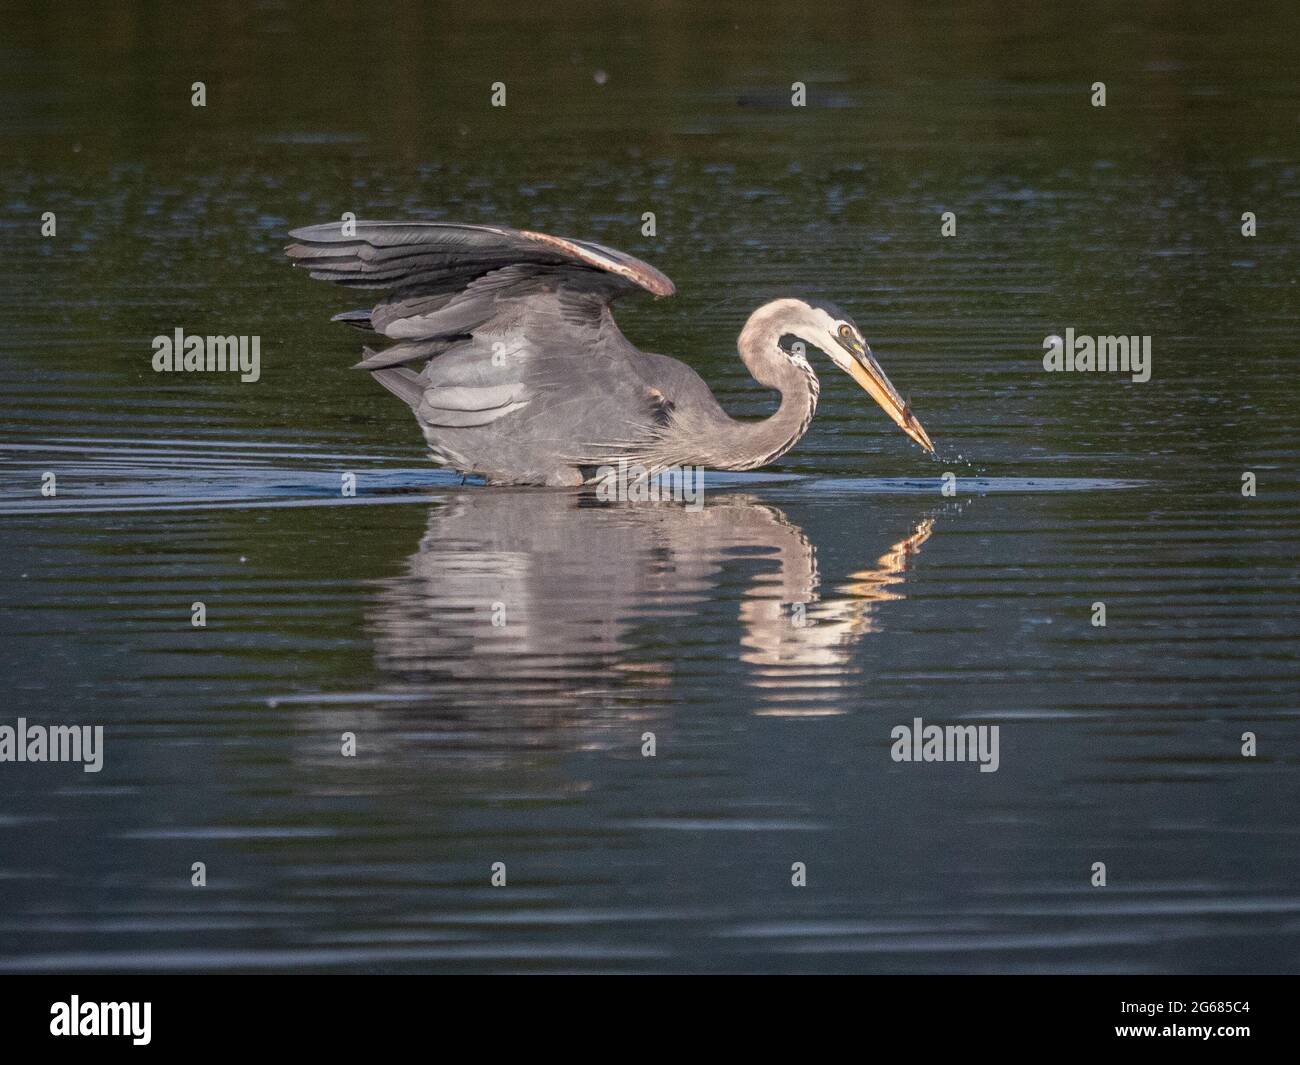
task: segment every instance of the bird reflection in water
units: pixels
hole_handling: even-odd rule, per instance
[[[590,723],[603,714],[654,713],[654,705],[670,703],[675,675],[695,657],[737,658],[736,633],[726,618],[739,602],[739,656],[759,713],[834,713],[843,685],[855,682],[850,663],[856,642],[878,628],[880,606],[900,598],[909,560],[931,535],[934,519],[927,516],[892,546],[884,535],[877,560],[824,590],[814,543],[780,508],[748,494],[714,493],[698,511],[671,504],[609,504],[584,493],[468,489],[448,494],[431,509],[426,533],[403,575],[382,580],[369,618],[377,663],[401,691],[426,693],[441,706],[467,710],[510,707],[573,715]],[[680,618],[682,639],[666,645],[646,621]]]

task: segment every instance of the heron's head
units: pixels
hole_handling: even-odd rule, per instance
[[[818,348],[866,391],[909,437],[931,453],[934,445],[906,402],[894,387],[876,360],[856,323],[844,312],[828,302],[798,298],[782,298],[764,305],[752,314],[741,335],[741,351],[761,349],[768,358],[787,360],[801,371],[812,372],[803,351],[809,345]],[[803,348],[797,345],[794,341],[803,341]]]

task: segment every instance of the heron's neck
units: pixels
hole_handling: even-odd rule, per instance
[[[742,335],[740,349],[743,359],[757,382],[780,392],[781,399],[777,410],[766,419],[756,422],[734,422],[730,449],[735,458],[728,468],[741,470],[758,468],[776,460],[796,444],[808,430],[816,409],[819,393],[819,381],[809,365],[796,366],[778,349],[776,336],[748,337]],[[776,358],[759,356],[765,343],[778,353]]]

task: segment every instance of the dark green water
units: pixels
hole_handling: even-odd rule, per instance
[[[1300,713],[1295,250],[1300,229],[1300,15],[1294,5],[1103,7],[1055,13],[1041,4],[905,5],[566,5],[562,12],[410,4],[391,9],[273,3],[66,9],[6,5],[0,55],[0,649],[6,697],[0,723],[103,724],[105,767],[0,763],[0,970],[1296,971],[1300,949]],[[690,360],[735,414],[769,410],[733,350],[747,312],[773,294],[812,292],[850,309],[939,448],[926,458],[823,359],[823,401],[810,435],[765,477],[711,480],[704,508],[607,504],[560,491],[476,489],[431,468],[408,412],[357,371],[358,336],[326,320],[357,301],[290,270],[280,253],[289,227],[357,215],[498,222],[603,241],[647,258],[677,282],[677,298],[620,305],[618,319],[634,342]],[[174,330],[262,337],[261,380],[152,373],[150,338]],[[1042,339],[1065,331],[1152,336],[1152,380],[1043,372]],[[913,720],[1000,726],[1000,768],[893,762],[889,733]],[[358,497],[339,496],[341,472],[358,475]],[[494,81],[507,83],[507,107],[488,106]],[[790,107],[792,82],[807,83],[808,106]]]

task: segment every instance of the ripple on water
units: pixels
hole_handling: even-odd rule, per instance
[[[433,467],[403,468],[390,457],[324,452],[273,444],[209,441],[200,446],[172,441],[105,441],[59,438],[47,443],[0,443],[0,513],[15,515],[61,513],[157,510],[337,506],[428,502],[427,493],[462,485],[463,478],[455,472]],[[702,490],[760,489],[771,487],[842,497],[892,495],[941,496],[946,485],[942,478],[876,478],[706,471]],[[960,476],[953,487],[959,496],[975,495],[1102,491],[1141,487],[1144,482],[1101,478],[1033,478]],[[58,495],[48,499],[32,489],[48,469],[57,475]],[[343,472],[356,474],[356,495],[342,495],[340,478]]]

